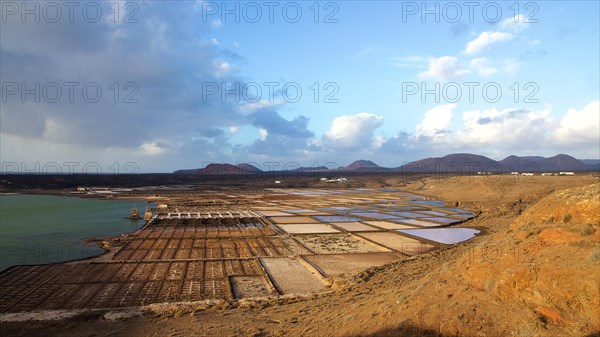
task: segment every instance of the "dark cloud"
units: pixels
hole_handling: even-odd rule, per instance
[[[478,124],[483,125],[491,123],[493,120],[492,118],[486,117],[484,118],[479,118],[477,122]]]
[[[269,109],[259,109],[251,115],[249,117],[253,125],[266,130],[268,135],[263,139],[259,139],[250,145],[242,148],[245,151],[255,154],[284,157],[284,156],[289,158],[298,155],[303,155],[306,150],[311,151],[320,149],[318,147],[309,143],[309,140],[314,137],[314,133],[308,129],[309,118],[304,116],[299,116],[291,120],[287,120],[280,116],[277,111]]]
[[[269,134],[280,135],[290,138],[306,138],[313,137],[314,133],[307,129],[309,118],[305,116],[299,116],[294,119],[289,121],[280,116],[276,111],[268,109],[259,109],[250,116],[253,125],[267,130]]]
[[[2,133],[21,137],[38,138],[48,142],[79,144],[98,148],[117,147],[137,147],[148,142],[162,141],[165,145],[185,142],[196,137],[216,138],[223,144],[228,141],[222,130],[246,119],[238,110],[236,102],[223,101],[221,95],[203,95],[204,84],[238,80],[234,74],[215,72],[215,62],[225,61],[228,55],[207,40],[208,24],[203,24],[193,2],[138,2],[137,23],[113,23],[109,6],[114,2],[102,2],[104,17],[96,23],[87,23],[76,10],[75,21],[69,22],[66,18],[56,23],[23,21],[19,18],[2,23],[0,53],[2,82],[25,83],[29,88],[39,83],[42,88],[49,83],[57,83],[62,89],[62,98],[55,102],[48,101],[42,92],[41,102],[35,102],[34,95],[27,95],[24,104],[19,94],[11,96],[1,103]],[[96,102],[85,101],[82,96],[84,84],[93,84],[102,90],[101,98]],[[70,102],[66,82],[76,82],[74,100]]]

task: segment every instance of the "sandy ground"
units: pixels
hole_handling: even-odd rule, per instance
[[[450,205],[472,210],[478,214],[477,218],[460,226],[481,229],[485,234],[455,246],[347,275],[330,278],[331,291],[320,295],[267,297],[249,300],[157,306],[141,311],[86,312],[75,317],[55,320],[0,323],[0,335],[6,336],[298,336],[600,336],[600,184],[592,177],[456,177],[452,179],[428,179],[405,186],[401,179],[387,178],[361,182],[363,187],[398,187],[444,200]],[[280,280],[281,284],[305,286],[302,274],[295,280]],[[286,259],[279,258],[267,263],[281,263]],[[288,267],[295,270],[292,262]]]

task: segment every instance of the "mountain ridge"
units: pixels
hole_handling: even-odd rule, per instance
[[[287,170],[302,172],[337,172],[376,173],[383,172],[426,173],[442,172],[447,173],[464,173],[487,172],[496,173],[517,172],[548,173],[571,171],[575,172],[590,171],[600,171],[600,160],[591,159],[579,160],[569,155],[559,154],[550,157],[534,156],[524,156],[510,155],[503,159],[497,161],[482,155],[467,153],[455,153],[440,157],[431,157],[409,162],[397,167],[390,168],[381,166],[372,161],[364,159],[357,160],[345,166],[333,169],[326,166],[314,167],[303,167]],[[202,168],[177,170],[172,174],[191,175],[260,174],[266,172],[253,165],[246,163],[242,163],[234,165],[226,163],[211,163]]]

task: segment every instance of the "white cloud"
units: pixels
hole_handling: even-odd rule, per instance
[[[519,32],[524,30],[528,28],[529,25],[528,20],[523,14],[518,14],[518,15],[511,17],[513,18],[508,18],[500,22],[499,27],[502,30],[512,32]]]
[[[381,147],[384,142],[385,144],[386,138],[384,137],[379,135],[374,137],[373,140],[372,146],[375,148],[379,148]]]
[[[448,56],[443,56],[431,60],[429,66],[428,70],[420,73],[419,76],[423,79],[428,79],[426,78],[441,80],[452,80],[463,76],[469,73],[469,70],[460,65],[458,60],[456,57]]]
[[[519,70],[520,64],[517,60],[513,59],[510,59],[505,61],[505,65],[503,69],[504,71],[505,72],[509,74],[514,74]]]
[[[558,127],[553,137],[560,143],[579,143],[588,142],[595,143],[596,145],[600,144],[600,101],[595,101],[590,103],[580,110],[577,110],[572,108],[568,110],[565,116],[561,119]]]
[[[413,135],[402,133],[388,139],[381,146],[381,154],[404,153],[417,159],[434,154],[443,155],[459,151],[475,153],[501,158],[511,154],[521,155],[526,154],[549,156],[560,152],[569,154],[579,158],[597,158],[600,144],[600,101],[594,101],[579,110],[571,108],[558,118],[553,117],[551,106],[536,110],[520,109],[516,108],[500,110],[494,108],[482,110],[463,111],[462,116],[462,123],[455,131],[450,128],[453,106],[445,105],[435,107],[427,111],[423,120]]]
[[[336,117],[333,121],[331,127],[328,132],[324,135],[323,140],[328,147],[335,149],[345,150],[358,149],[377,142],[373,137],[373,132],[383,124],[383,117],[377,115],[372,113],[360,113],[353,115],[344,115]]]
[[[440,142],[445,140],[449,131],[449,127],[451,123],[453,115],[452,111],[456,105],[454,104],[444,104],[446,105],[437,106],[425,112],[425,116],[421,123],[416,128],[416,138],[426,137],[431,139],[435,142]]]
[[[525,110],[513,109],[497,110],[495,107],[490,109],[469,111],[464,112],[462,117],[463,121],[463,129],[457,133],[457,141],[467,146],[486,145],[501,147],[511,147],[521,148],[529,146],[543,146],[549,130],[556,125],[555,121],[549,116],[550,110]]]
[[[466,47],[464,52],[467,54],[475,54],[480,52],[494,43],[507,41],[512,39],[513,35],[509,33],[501,32],[482,32],[477,38],[469,42]]]
[[[470,65],[480,76],[485,77],[495,74],[499,71],[494,67],[490,65],[490,63],[489,59],[482,57],[481,58],[477,58],[473,59],[470,61]]]
[[[238,130],[239,132],[239,127],[235,126],[233,126],[229,127],[230,134],[231,133],[237,133]]]
[[[140,149],[143,153],[147,155],[152,155],[150,156],[161,154],[165,152],[164,148],[160,146],[159,142],[146,142],[148,143],[143,143],[140,147]]]
[[[266,139],[268,135],[269,134],[267,129],[263,128],[260,128],[259,131],[261,140],[266,140]]]
[[[214,45],[219,45],[219,41],[215,38],[211,38],[211,43]]]
[[[213,65],[214,76],[219,77],[221,77],[228,74],[232,71],[232,65],[225,61],[215,61],[214,60]]]

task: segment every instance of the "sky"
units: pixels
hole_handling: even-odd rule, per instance
[[[132,173],[161,172],[203,167],[212,162],[249,163],[266,170],[298,166],[343,166],[359,159],[371,160],[382,166],[395,167],[419,159],[455,153],[473,153],[499,160],[511,154],[520,156],[568,154],[580,159],[600,159],[600,10],[598,1],[454,2],[368,1],[225,2],[219,1],[110,1],[2,1],[0,29],[0,158],[3,172]]]

